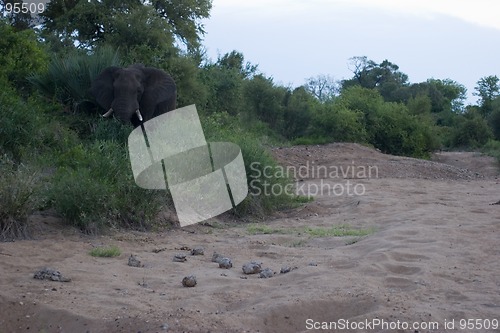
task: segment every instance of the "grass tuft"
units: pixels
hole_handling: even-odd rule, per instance
[[[113,245],[112,246],[106,247],[96,247],[89,251],[89,254],[94,257],[116,257],[120,255],[121,251],[117,246]]]
[[[354,229],[347,225],[337,225],[339,226],[334,226],[330,228],[315,228],[305,227],[302,231],[312,237],[334,237],[357,236],[365,236],[373,233],[373,230],[361,229]]]
[[[253,224],[247,227],[247,232],[252,235],[261,234],[305,234],[313,238],[326,237],[346,237],[348,236],[361,237],[369,235],[373,233],[375,229],[355,229],[350,226],[345,224],[333,226],[329,228],[323,228],[319,227],[315,228],[310,227],[290,228],[274,228],[264,225]]]

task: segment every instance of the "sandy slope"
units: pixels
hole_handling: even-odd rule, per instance
[[[313,322],[364,322],[383,321],[389,325],[435,322],[439,327],[386,330],[379,326],[358,332],[443,332],[445,323],[454,320],[455,328],[446,332],[464,332],[472,330],[460,330],[460,319],[500,319],[500,205],[490,205],[500,200],[500,180],[493,160],[473,153],[441,153],[434,158],[448,164],[389,156],[356,144],[333,144],[320,147],[315,146],[275,149],[274,153],[283,164],[297,168],[303,164],[312,170],[320,165],[342,167],[378,166],[378,176],[323,179],[319,177],[297,177],[299,186],[306,188],[343,186],[348,181],[363,187],[364,195],[333,195],[324,191],[318,194],[315,201],[262,223],[281,232],[253,235],[248,232],[248,225],[236,220],[192,226],[161,233],[139,233],[129,232],[97,237],[83,236],[72,230],[54,226],[54,217],[38,216],[33,219],[47,231],[38,240],[0,243],[0,332],[305,332]],[[310,237],[299,230],[305,227],[328,228],[335,225],[347,225],[353,228],[374,230],[372,234],[362,237]],[[276,272],[283,266],[298,267],[289,273],[262,280],[255,275],[243,276],[241,265],[252,260],[259,261]],[[33,273],[44,266],[55,267],[73,280],[67,283],[34,280]],[[122,250],[122,256],[111,259],[90,257],[86,252],[100,244],[117,244]],[[173,256],[195,246],[204,246],[205,256],[189,256],[185,263],[172,262]],[[234,267],[226,271],[210,260],[214,250],[232,258]],[[182,288],[181,279],[190,273],[198,277],[196,288]],[[145,264],[143,268],[128,267],[127,260],[133,253]],[[479,329],[474,332],[500,332],[500,329]],[[166,249],[155,254],[154,249]]]

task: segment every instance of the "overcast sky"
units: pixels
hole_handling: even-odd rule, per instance
[[[337,80],[352,77],[347,60],[354,56],[365,56],[378,63],[386,59],[398,65],[403,73],[407,74],[411,83],[425,81],[429,78],[444,79],[449,78],[465,85],[468,90],[469,102],[477,100],[472,96],[477,80],[488,75],[500,75],[500,1],[495,0],[247,0],[214,0],[210,19],[204,22],[206,33],[204,43],[210,58],[215,60],[217,56],[235,50],[242,52],[246,60],[259,66],[260,71],[273,78],[276,83],[295,87],[303,84],[306,78],[323,74],[331,75]]]

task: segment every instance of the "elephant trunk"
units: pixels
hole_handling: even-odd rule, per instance
[[[111,107],[114,111],[115,117],[125,124],[130,122],[134,116],[142,120],[143,117],[139,111],[139,104],[135,97],[136,96],[131,96],[127,98],[116,98],[112,103]]]

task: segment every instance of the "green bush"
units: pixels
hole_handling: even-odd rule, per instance
[[[462,147],[477,148],[482,146],[488,142],[489,140],[493,138],[493,134],[485,119],[484,119],[478,115],[466,115],[461,121],[455,129],[453,137],[452,143],[454,147]]]
[[[283,189],[291,184],[291,180],[287,178],[273,173],[270,177],[265,177],[263,170],[265,167],[275,169],[277,164],[271,155],[262,144],[261,131],[255,133],[244,128],[240,123],[237,118],[231,116],[226,113],[216,113],[202,119],[203,126],[208,141],[225,141],[237,144],[241,149],[244,161],[249,189],[250,195],[241,203],[236,208],[236,214],[246,214],[263,215],[281,208],[293,206],[304,199],[283,191],[275,195],[269,190],[273,187]]]
[[[314,111],[321,105],[304,87],[300,87],[291,92],[287,92],[285,100],[284,121],[284,125],[282,133],[287,139],[295,139],[306,135],[313,116]]]
[[[406,107],[402,104],[390,103],[384,103],[380,108],[371,115],[367,125],[367,131],[370,139],[369,143],[373,144],[377,148],[386,153],[416,157],[428,157],[429,153],[438,147],[438,142],[437,138],[431,127],[415,116],[409,114]]]
[[[310,131],[313,132],[315,137],[324,137],[329,138],[330,142],[366,142],[366,131],[364,125],[363,113],[359,111],[351,110],[339,104],[331,104],[329,105],[324,105],[313,115],[312,124]]]
[[[492,130],[492,132],[496,140],[500,140],[500,97],[496,103],[497,105],[498,103],[498,107],[492,111],[488,119],[488,122]]]
[[[0,19],[0,36],[2,36],[0,40],[0,76],[8,79],[10,83],[20,91],[29,90],[29,84],[27,80],[28,76],[35,72],[40,72],[46,68],[48,61],[48,56],[39,42],[33,30],[29,29],[16,32],[13,27],[9,25],[6,21]]]
[[[58,171],[48,192],[48,196],[53,207],[71,224],[87,232],[94,232],[107,227],[128,227],[134,229],[144,230],[152,227],[156,216],[162,206],[166,205],[168,198],[163,191],[146,190],[138,187],[134,181],[125,146],[123,144],[112,141],[97,141],[88,145],[81,144],[74,147],[63,154],[55,161]]]
[[[24,157],[31,158],[35,155],[39,155],[51,151],[62,151],[71,146],[77,141],[77,136],[53,116],[54,111],[57,106],[35,97],[25,100],[19,97],[13,89],[8,86],[8,84],[0,80],[0,120],[0,154],[6,154],[16,161],[20,161]]]
[[[496,140],[489,140],[482,148],[482,152],[494,157],[500,162],[500,141]]]
[[[28,237],[28,217],[35,209],[38,203],[37,192],[40,185],[40,178],[37,173],[22,165],[18,166],[13,162],[5,157],[0,157],[0,239],[1,241]]]
[[[284,101],[287,93],[287,89],[283,87],[276,87],[272,80],[262,75],[256,75],[250,80],[244,82],[243,89],[243,96],[245,101],[245,105],[243,111],[245,113],[250,117],[255,117],[260,120],[269,124],[271,128],[280,133],[282,133],[284,122]]]
[[[209,65],[202,69],[201,75],[201,79],[207,88],[208,92],[208,96],[206,106],[203,108],[207,114],[211,114],[219,112],[224,112],[234,116],[242,110],[242,93],[243,79],[239,72],[235,69],[222,68],[222,67],[214,65]]]
[[[405,105],[396,103],[385,102],[377,91],[356,86],[344,90],[339,98],[328,104],[324,104],[317,108],[313,114],[307,137],[293,140],[293,144],[318,144],[336,141],[368,143],[388,154],[418,157],[427,157],[431,151],[439,147],[439,142],[436,131],[431,123],[430,116],[425,114],[417,116],[411,114]]]

